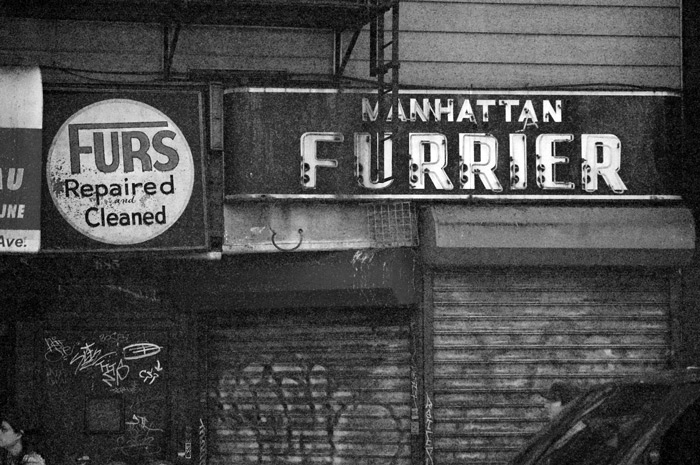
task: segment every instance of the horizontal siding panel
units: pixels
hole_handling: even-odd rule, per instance
[[[225,428],[225,425],[219,425],[216,434],[223,441],[249,440],[257,435],[255,429],[246,429],[244,428],[234,431]],[[391,434],[397,434],[394,430],[394,424],[387,424],[385,430],[383,430],[381,424],[377,424],[373,423],[365,426],[365,427],[354,425],[355,431],[362,432],[362,431],[379,433],[385,431]],[[317,431],[301,430],[295,433],[302,433],[308,437],[323,437],[326,433],[322,431]],[[332,423],[325,417],[317,417],[313,423],[305,423],[311,425],[323,426]],[[406,428],[410,427],[410,420],[404,420],[400,423]],[[347,420],[340,423],[343,425],[347,424]],[[345,434],[342,430],[339,434],[341,436]],[[309,418],[305,416],[303,419]],[[304,424],[300,422],[299,424]]]
[[[531,360],[535,361],[541,358],[553,359],[565,362],[569,360],[593,360],[599,363],[609,361],[611,368],[615,365],[619,358],[623,358],[629,363],[639,360],[648,362],[653,361],[666,362],[663,351],[660,355],[658,349],[651,348],[645,351],[641,350],[616,351],[605,349],[595,351],[583,349],[579,350],[558,350],[542,351],[536,354],[526,350],[506,350],[498,351],[492,350],[475,353],[470,352],[457,354],[443,352],[440,357],[436,357],[435,362],[440,363],[467,364],[472,363],[485,364],[516,362],[522,363],[524,361]],[[498,386],[498,382],[492,382],[493,385]]]
[[[527,391],[544,392],[554,380],[568,379],[598,384],[602,380],[617,379],[627,376],[639,376],[639,367],[644,366],[651,372],[662,367],[668,360],[655,354],[653,360],[645,364],[634,358],[625,359],[624,363],[617,361],[602,362],[597,364],[587,360],[580,360],[578,364],[570,364],[571,370],[563,375],[562,370],[563,358],[557,358],[558,370],[543,371],[542,365],[554,367],[554,363],[540,360],[535,366],[516,365],[509,375],[504,374],[496,375],[483,372],[484,368],[490,367],[499,362],[492,362],[488,364],[469,365],[463,366],[452,364],[435,370],[435,378],[438,388],[444,391],[451,389],[466,393],[472,391],[476,393],[491,390],[501,390],[505,392]],[[522,378],[519,382],[513,381],[513,377]],[[503,367],[512,365],[507,362],[502,362]]]
[[[151,80],[162,75],[162,53],[147,55],[140,55],[132,53],[115,54],[99,53],[71,53],[33,52],[21,54],[23,64],[31,63],[42,67],[42,78],[47,82],[51,82],[68,80],[72,77],[84,76],[90,78],[96,78],[104,82],[116,81]],[[297,58],[271,59],[251,57],[210,57],[203,55],[187,57],[175,56],[172,73],[186,73],[191,69],[215,69],[247,71],[251,70],[277,72],[281,71],[304,74],[329,74],[333,60]],[[14,52],[0,52],[0,60],[15,62],[19,55]]]
[[[346,357],[351,360],[360,361],[364,360],[368,361],[372,361],[372,354],[368,355],[355,352],[349,352],[345,355],[336,353],[330,353],[326,350],[319,348],[315,350],[311,349],[304,349],[306,356],[304,360],[299,360],[298,363],[311,364],[320,364],[322,361],[327,362],[340,363]],[[402,354],[392,354],[388,352],[381,354],[381,360],[391,361],[397,364],[403,360]],[[271,351],[266,354],[267,358],[284,359],[289,358],[289,353],[281,349],[277,352]],[[240,350],[241,357],[255,358],[260,354],[254,351]],[[223,354],[217,354],[211,358],[214,363],[225,361],[227,355]]]
[[[601,271],[594,273],[572,272],[544,269],[537,273],[528,273],[487,271],[469,274],[469,287],[473,290],[493,289],[499,291],[504,289],[509,290],[542,289],[543,281],[547,282],[546,288],[550,290],[558,290],[571,293],[576,290],[589,291],[593,289],[606,289],[624,293],[642,290],[665,291],[668,287],[662,276],[652,273],[608,273]],[[440,275],[440,281],[435,285],[435,289],[459,288],[464,290],[465,284],[465,273],[446,273]]]
[[[514,88],[518,89],[569,86],[590,86],[594,87],[625,86],[670,89],[680,89],[681,81],[680,66],[655,67],[643,66],[630,67],[577,65],[564,66],[552,65],[481,64],[467,63],[437,63],[415,62],[402,60],[400,74],[402,85],[407,88],[416,87],[442,88],[507,89]],[[352,62],[345,74],[352,77],[367,79],[368,62]]]
[[[51,43],[41,49],[47,49],[58,53],[70,51],[93,53],[100,52],[112,52],[123,53],[131,51],[155,51],[162,50],[162,34],[161,29],[153,25],[122,23],[98,22],[78,22],[74,23],[62,21],[48,23],[48,30],[54,33],[50,35]]]
[[[459,452],[465,450],[465,446],[469,446],[474,451],[495,451],[504,450],[517,451],[525,441],[527,436],[518,431],[513,431],[508,434],[492,435],[484,435],[480,437],[470,437],[467,435],[460,437],[446,437],[435,440],[436,449],[443,450],[447,452]]]
[[[610,350],[628,350],[641,349],[647,347],[661,347],[665,345],[665,341],[660,338],[655,342],[647,340],[643,340],[636,344],[622,344],[610,341],[601,341],[585,344],[575,343],[575,341],[565,341],[568,343],[561,343],[558,341],[538,341],[538,343],[523,344],[515,342],[506,344],[500,343],[493,344],[486,341],[478,341],[472,344],[464,344],[460,343],[446,344],[440,341],[436,342],[435,347],[446,352],[451,351],[455,352],[464,351],[494,350],[495,349],[507,350],[516,349],[531,351],[544,350],[548,349],[563,350],[573,349],[576,350],[587,350],[591,348]]]
[[[334,464],[337,458],[349,458],[369,460],[377,460],[384,459],[388,464],[395,457],[404,461],[410,459],[410,446],[390,442],[373,446],[362,442],[351,442],[335,444],[330,444],[317,447],[305,443],[304,449],[299,452],[298,458],[291,460],[283,460],[278,457],[287,455],[288,450],[284,443],[267,442],[262,446],[256,442],[247,444],[224,443],[213,452],[228,456],[226,461],[214,459],[208,463],[241,463],[235,460],[237,455],[248,455],[245,459],[241,457],[244,463],[248,462],[257,463],[303,463],[302,459],[310,458],[327,459],[329,454],[334,454]],[[267,457],[261,459],[258,455],[259,453]]]
[[[680,8],[681,0],[545,0],[536,2],[539,4],[566,6],[606,6],[629,7],[640,7],[644,8],[651,7]],[[428,3],[432,2],[443,3],[485,4],[501,5],[518,4],[522,4],[529,5],[533,3],[533,0],[421,0],[415,3]],[[402,0],[402,4],[407,1]]]
[[[612,283],[602,283],[598,281],[589,281],[574,283],[555,284],[545,289],[553,295],[560,294],[572,293],[578,290],[589,290],[594,289],[598,292],[603,292],[609,294],[613,292],[624,295],[647,294],[652,294],[661,288],[646,280],[642,280],[638,282],[620,281],[616,281]],[[524,294],[535,292],[542,292],[542,285],[537,286],[531,283],[527,283],[510,286],[510,282],[507,280],[490,281],[486,279],[476,284],[471,293],[484,292],[494,290]],[[463,289],[463,286],[452,284],[445,284],[436,288],[436,292],[447,293],[457,290]],[[502,288],[507,285],[507,289]],[[590,301],[591,296],[587,297]]]
[[[554,333],[549,331],[536,333],[514,334],[502,329],[499,334],[493,334],[489,332],[478,334],[472,331],[466,334],[453,332],[448,334],[438,333],[436,339],[436,345],[445,346],[457,345],[472,346],[476,344],[501,345],[552,344],[561,342],[563,333],[559,331]],[[664,342],[660,335],[655,339],[656,333],[646,333],[638,331],[631,333],[627,331],[620,332],[608,331],[602,335],[591,330],[583,334],[573,332],[565,333],[569,336],[566,340],[576,344],[583,345],[595,344],[599,345],[608,344],[630,344],[659,343]]]
[[[546,389],[552,381],[560,379],[570,379],[574,380],[586,378],[592,380],[606,379],[639,374],[639,364],[637,360],[632,363],[628,363],[604,361],[597,363],[593,360],[580,360],[576,363],[569,364],[565,373],[562,372],[562,363],[558,360],[539,360],[536,365],[504,363],[500,364],[446,364],[435,369],[434,373],[435,377],[448,381],[461,377],[477,378],[480,383],[487,383],[492,380],[513,378],[513,376],[531,379],[531,387],[540,385]],[[653,363],[647,364],[648,369],[658,368],[658,358]],[[611,365],[614,365],[614,371],[611,371]]]
[[[326,373],[326,368],[313,366],[307,371],[298,366],[286,368],[282,363],[276,363],[274,367],[274,373],[291,377],[309,373],[311,383],[322,383],[326,381],[323,377]],[[409,369],[407,362],[405,365],[395,365],[384,367],[381,372],[377,372],[368,367],[363,375],[367,376],[371,379],[376,378],[376,379],[400,377],[406,375]],[[343,377],[352,377],[356,373],[357,367],[345,366],[338,366],[333,368],[336,376]],[[225,356],[218,356],[210,366],[214,369],[221,368],[224,372],[230,365],[230,360],[227,360]],[[265,371],[265,367],[259,366],[248,367],[242,374],[249,378],[254,378]],[[235,378],[231,378],[221,377],[220,383],[232,383],[236,382]],[[385,361],[388,357],[382,357]],[[406,361],[403,358],[398,360]]]
[[[277,72],[282,71],[289,73],[306,74],[329,74],[332,67],[332,59],[298,58],[270,58],[245,56],[237,57],[212,57],[205,55],[176,56],[173,65],[173,72],[185,73],[192,69],[215,69],[235,71],[239,70],[248,71],[252,70]]]
[[[452,454],[446,454],[441,457],[441,464],[446,465],[463,465],[466,463],[472,463],[477,454],[480,458],[482,454],[454,453]],[[511,454],[507,451],[501,451],[495,450],[490,452],[487,454],[488,460],[484,464],[489,464],[503,463]]]
[[[0,42],[3,50],[29,51],[76,52],[122,52],[148,53],[157,52],[162,54],[162,33],[159,27],[145,24],[94,22],[47,21],[15,19],[0,19]]]
[[[591,306],[598,303],[610,302],[616,304],[653,304],[663,300],[663,295],[659,295],[652,292],[637,291],[617,292],[599,289],[593,294],[572,295],[565,292],[557,291],[552,292],[548,289],[515,291],[507,290],[495,295],[491,292],[478,290],[470,292],[468,297],[456,290],[446,290],[436,289],[435,302],[439,304],[477,305],[481,304],[494,305],[506,304],[515,305],[523,303],[536,303],[543,306],[555,304],[570,303],[574,305],[584,305]]]
[[[681,51],[679,38],[573,36],[535,35],[471,34],[420,32],[407,32],[400,36],[400,58],[402,62],[425,62],[435,64],[461,63],[468,64],[512,64],[516,70],[518,65],[613,66],[680,66]],[[368,56],[368,42],[359,41],[353,54],[354,58],[363,58]]]
[[[275,376],[280,376],[280,387],[286,391],[286,397],[292,398],[296,395],[303,394],[307,394],[305,389],[311,389],[310,397],[321,397],[326,393],[320,390],[330,384],[328,381],[316,382],[309,380],[303,385],[298,385],[301,380],[290,377],[283,378],[283,374],[275,373]],[[404,380],[382,380],[372,379],[367,376],[360,390],[369,392],[380,391],[394,391],[407,389],[409,386],[409,382]],[[255,398],[258,402],[263,403],[267,401],[278,401],[278,393],[274,392],[269,392],[265,394],[236,393],[241,399],[246,398],[251,399]],[[334,382],[353,381],[349,378],[336,377]],[[236,383],[220,383],[219,387],[224,387],[228,385],[236,386]],[[359,373],[355,376],[361,376],[365,374]],[[318,392],[313,392],[313,390],[319,390]]]
[[[548,360],[541,358],[529,358],[513,364],[511,360],[470,363],[456,363],[452,361],[443,362],[434,372],[435,379],[439,381],[441,387],[449,386],[462,389],[486,389],[497,385],[505,390],[518,390],[522,388],[545,389],[554,381],[563,379],[596,381],[603,379],[610,379],[639,374],[639,368],[658,369],[660,364],[665,364],[668,360],[656,353],[645,362],[638,358],[630,357],[623,360],[606,358],[600,359],[569,359],[565,371],[562,366],[567,360],[563,357],[553,357]],[[516,386],[513,378],[529,380],[529,384]],[[656,349],[661,353],[667,351],[664,347]],[[523,363],[529,360],[533,363]]]
[[[230,461],[225,463],[241,463],[233,460],[237,455],[246,455],[250,454],[254,456],[247,459],[253,463],[305,463],[305,459],[314,457],[321,459],[328,456],[353,458],[371,460],[391,461],[394,457],[404,460],[410,460],[410,452],[405,452],[408,446],[403,447],[390,442],[372,447],[358,440],[357,442],[352,442],[317,446],[312,444],[305,444],[298,457],[293,460],[274,460],[273,457],[286,456],[288,451],[284,443],[266,442],[262,447],[257,443],[224,443],[214,452],[227,457]],[[258,458],[258,453],[271,458],[263,459]]]
[[[503,429],[512,426],[513,422],[506,419],[502,422],[487,422],[481,421],[477,424],[470,422],[468,418],[455,418],[456,421],[439,428],[441,438],[444,440],[451,437],[480,436],[488,436],[489,434],[498,435],[502,434]],[[537,433],[540,428],[546,424],[546,420],[539,420],[531,419],[516,432],[525,438],[529,437]]]
[[[156,51],[162,55],[162,26],[155,24],[73,21],[48,21],[13,19],[0,20],[0,40],[3,49],[14,49],[20,51],[51,51],[59,53],[69,51],[93,53],[100,52],[129,52]],[[327,31],[300,29],[283,29],[184,25],[180,32],[176,48],[176,55],[209,54],[216,56],[226,56],[325,57],[332,51],[332,35]]]
[[[328,56],[332,46],[332,37],[327,31],[302,30],[298,29],[244,28],[200,27],[191,26],[182,28],[175,55],[187,56],[201,54],[235,57],[244,56],[269,57],[285,57],[324,58]]]
[[[665,315],[665,294],[648,292],[622,292],[618,293],[599,291],[592,295],[577,294],[569,296],[569,303],[565,292],[542,290],[528,290],[517,292],[509,290],[493,295],[493,291],[475,291],[467,297],[455,290],[449,292],[436,292],[442,298],[434,301],[441,306],[438,316],[446,320],[467,320],[477,317],[487,318],[501,315],[509,307],[521,307],[523,311],[513,315],[518,318],[529,318],[555,315],[562,318],[595,317],[604,318],[612,314],[621,317],[635,317],[646,316],[651,318]],[[631,313],[619,314],[626,310]]]
[[[401,433],[394,431],[383,431],[381,425],[373,426],[364,431],[357,430],[351,433],[339,431],[334,438],[334,444],[365,442],[372,442],[371,439],[376,439],[375,444],[396,444],[401,443],[403,439]],[[237,445],[243,445],[244,442],[248,444],[254,444],[258,442],[255,439],[256,434],[254,430],[249,430],[246,435],[239,431],[234,434],[224,434],[228,431],[224,430],[217,433],[219,437],[218,440],[222,446],[227,442],[231,442]],[[329,443],[324,441],[327,435],[324,431],[312,432],[302,429],[291,431],[291,434],[303,436],[309,440],[307,446],[322,450],[333,446]],[[271,442],[285,443],[287,438],[287,430],[277,430],[271,432],[266,438]],[[312,442],[315,440],[321,440],[318,442]]]
[[[162,52],[149,54],[129,53],[125,51],[121,53],[108,53],[98,52],[92,53],[60,52],[42,52],[24,52],[22,56],[25,63],[30,62],[38,66],[45,67],[42,71],[42,79],[46,77],[45,70],[49,73],[60,69],[64,69],[70,72],[75,72],[77,76],[87,76],[108,82],[120,79],[120,73],[126,79],[152,79],[162,74]],[[0,57],[17,55],[0,52]],[[66,72],[57,75],[66,77]]]
[[[230,347],[244,350],[254,352],[257,347],[264,347],[273,352],[286,349],[283,341],[275,341],[270,345],[266,345],[259,340],[251,340],[243,347],[236,343],[228,344],[224,344],[224,347]],[[316,345],[311,345],[306,341],[297,341],[289,343],[288,349],[302,348],[306,351],[312,352],[317,351],[324,351],[324,347],[320,344]],[[345,341],[341,340],[334,341],[336,347],[350,350],[368,347],[366,342],[349,340]],[[381,344],[381,348],[387,351],[405,351],[407,348],[407,343],[403,342],[391,343]]]
[[[525,429],[531,434],[535,432],[550,420],[540,409],[510,409],[497,407],[491,408],[475,408],[449,409],[436,409],[436,413],[445,420],[443,431],[447,437],[451,433],[477,431],[490,431],[495,432],[509,430],[514,423]],[[479,421],[474,422],[477,417]]]
[[[680,33],[680,8],[612,8],[607,6],[595,7],[565,7],[561,5],[525,4],[512,4],[420,2],[402,2],[401,7],[400,30],[405,31],[430,31],[490,34],[561,35],[603,36],[678,37]]]
[[[476,329],[490,329],[495,323],[502,329],[506,329],[513,332],[528,331],[538,331],[551,330],[555,331],[568,330],[575,332],[585,331],[590,332],[597,329],[604,330],[612,330],[620,332],[624,331],[628,333],[635,331],[628,324],[635,323],[635,328],[640,331],[647,331],[662,328],[666,325],[664,321],[652,322],[648,321],[636,322],[630,319],[617,321],[610,321],[600,322],[597,318],[582,320],[575,320],[563,321],[558,320],[550,321],[537,320],[533,321],[524,319],[519,321],[514,321],[511,317],[504,321],[478,321],[460,324],[455,324],[449,325],[449,329],[467,332]],[[435,329],[441,329],[437,325]]]
[[[287,326],[272,326],[264,328],[240,328],[237,332],[239,338],[230,343],[244,342],[253,342],[266,335],[273,336],[282,330],[293,339],[282,341],[274,340],[265,342],[266,345],[279,343],[283,344],[312,343],[324,346],[329,343],[322,338],[332,338],[334,342],[351,341],[373,342],[377,341],[376,332],[369,328],[363,327],[335,325],[331,327],[325,326],[312,326],[297,324],[291,327]],[[383,336],[400,338],[407,335],[406,328],[398,326],[384,326],[376,330]],[[210,335],[214,342],[229,343],[228,331],[212,331]],[[389,339],[393,345],[401,339],[396,341]]]
[[[395,422],[405,426],[409,425],[408,415],[409,411],[408,406],[402,403],[391,405],[391,410],[394,415],[390,420],[382,409],[368,409],[361,407],[346,411],[337,423],[344,426],[353,424],[356,431],[370,431],[377,425],[377,431],[395,431]],[[312,412],[310,404],[306,406],[300,405],[288,406],[289,418],[294,420],[296,424],[312,425],[331,424],[337,420],[322,409],[326,406],[322,404],[315,404]],[[241,428],[237,430],[225,429],[226,419],[218,418],[215,423],[218,427],[215,433],[220,436],[234,436],[238,434],[248,435],[255,434],[255,430],[250,428]],[[253,405],[241,405],[236,407],[240,412],[247,413],[257,411]],[[322,435],[326,432],[314,430],[305,432],[310,435]],[[223,403],[225,409],[232,409],[231,405]]]
[[[543,400],[540,394],[547,389],[540,389],[533,388],[526,390],[479,390],[475,389],[469,390],[463,390],[451,393],[443,392],[440,393],[440,406],[434,407],[438,409],[457,408],[468,406],[483,406],[488,405],[514,409],[530,409],[534,407],[543,413],[541,409]]]
[[[231,454],[230,458],[210,458],[207,463],[211,465],[250,464],[265,465],[277,465],[281,461],[272,459],[265,457],[261,458],[257,452],[251,453]],[[342,456],[336,456],[332,465],[353,465],[374,463],[369,461],[361,456],[355,456],[347,452]],[[329,465],[325,454],[317,456],[310,455],[304,457],[304,464],[315,465]]]
[[[334,379],[330,386],[307,386],[306,390],[296,392],[298,398],[305,396],[307,403],[324,400],[324,396],[327,401],[329,387],[333,391],[332,396],[335,401],[346,403],[360,400],[389,405],[393,408],[401,404],[408,402],[410,394],[406,392],[398,392],[394,389],[386,389],[358,386],[358,378],[352,379]],[[283,386],[286,394],[275,390],[273,394],[265,393],[263,389],[273,389],[263,383],[259,386],[253,384],[249,387],[243,380],[239,385],[232,385],[222,384],[218,386],[219,392],[215,395],[210,395],[210,397],[223,405],[232,406],[231,402],[237,399],[245,402],[255,398],[256,404],[263,406],[270,406],[281,399],[293,398],[287,386]],[[244,391],[250,389],[259,389],[263,390],[252,395]],[[405,387],[399,383],[398,387],[409,388],[408,383]],[[324,408],[328,406],[323,404]]]

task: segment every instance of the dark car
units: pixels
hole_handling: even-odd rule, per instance
[[[649,379],[603,384],[590,389],[569,405],[511,461],[511,465],[637,465],[700,464],[700,371],[691,370],[680,375],[676,374],[662,375]]]

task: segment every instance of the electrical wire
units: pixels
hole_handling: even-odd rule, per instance
[[[246,85],[254,86],[263,83],[268,86],[318,86],[338,88],[376,87],[376,80],[366,79],[349,76],[336,76],[332,74],[285,74],[283,78],[271,76],[271,79],[265,79],[265,71],[261,70],[258,78],[252,78],[248,75],[237,77],[234,69],[229,80],[234,82],[238,79],[247,81]],[[667,92],[681,92],[680,88],[637,85],[633,84],[612,82],[600,82],[596,83],[572,83],[553,85],[549,85],[505,87],[483,87],[471,85],[459,88],[448,86],[430,86],[405,83],[401,85],[401,89],[410,90],[444,90],[444,91],[469,89],[475,91],[486,90],[490,91],[539,90],[616,90]],[[113,71],[66,67],[51,65],[39,67],[45,69],[60,72],[94,82],[112,84],[116,83],[125,84],[183,82],[190,82],[187,73],[172,73],[169,80],[163,79],[163,71]],[[139,76],[145,79],[111,79],[104,77],[96,77],[93,75],[112,76]]]

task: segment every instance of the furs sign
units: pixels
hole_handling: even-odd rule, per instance
[[[193,188],[195,172],[192,152],[182,132],[168,116],[151,106],[130,99],[108,99],[91,104],[72,115],[60,128],[49,151],[46,170],[50,193],[56,207],[64,218],[77,230],[88,237],[106,244],[138,244],[159,236],[177,221],[189,203]]]
[[[226,95],[226,109],[234,126],[227,134],[226,148],[233,154],[227,161],[227,193],[229,199],[272,197],[300,198],[350,196],[354,198],[391,197],[453,199],[489,198],[676,199],[669,176],[668,157],[673,154],[680,139],[675,133],[680,98],[668,93],[636,92],[541,92],[507,91],[498,93],[405,91],[400,94],[396,108],[390,108],[385,122],[379,121],[377,97],[362,91],[297,90],[289,89],[231,89]],[[249,126],[254,120],[260,127]],[[398,134],[390,134],[397,126]]]

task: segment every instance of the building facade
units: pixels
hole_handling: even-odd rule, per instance
[[[408,464],[505,463],[548,421],[543,394],[558,379],[583,386],[695,365],[698,345],[694,167],[695,31],[695,10],[675,0],[462,1],[340,2],[127,2],[67,3],[59,8],[40,2],[9,2],[0,21],[5,153],[0,158],[2,321],[0,328],[0,404],[19,404],[44,433],[46,455],[55,463],[365,463]]]

